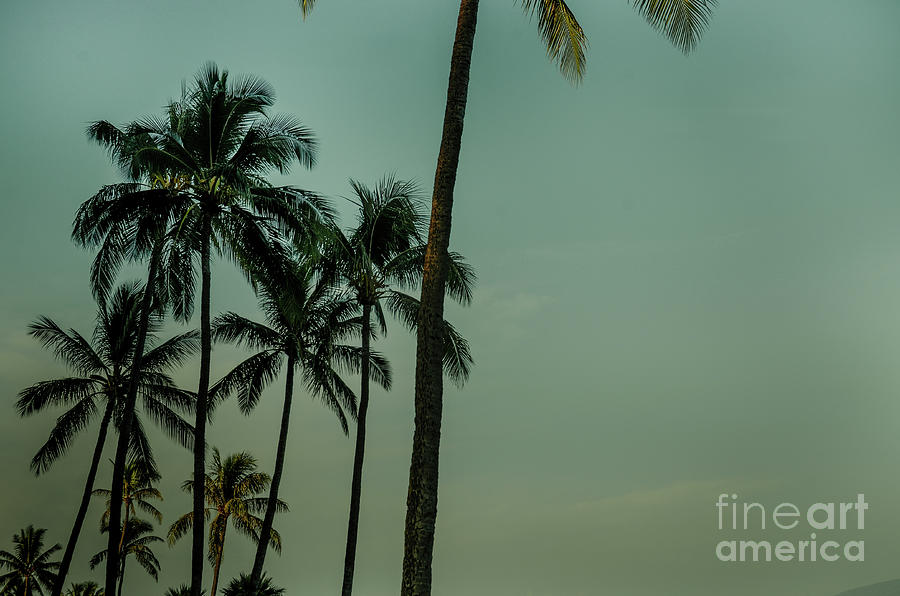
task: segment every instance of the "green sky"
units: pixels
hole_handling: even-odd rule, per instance
[[[479,269],[479,285],[473,307],[449,312],[472,344],[478,367],[465,390],[448,389],[445,402],[440,504],[434,567],[435,595],[822,596],[897,576],[900,430],[900,78],[900,4],[893,0],[723,0],[698,52],[686,58],[642,22],[628,3],[572,1],[592,43],[585,83],[573,89],[546,60],[534,27],[513,2],[482,2],[457,190],[452,245]],[[0,180],[0,388],[7,409],[0,419],[0,548],[26,523],[48,527],[51,541],[66,541],[93,443],[87,435],[45,477],[32,478],[26,465],[53,423],[51,414],[20,421],[12,406],[20,388],[63,371],[24,331],[39,313],[89,333],[94,309],[86,279],[91,256],[68,241],[73,211],[101,185],[120,180],[101,149],[86,142],[84,128],[94,119],[124,122],[159,110],[206,61],[268,79],[278,92],[277,110],[299,116],[323,141],[319,167],[286,176],[288,182],[328,194],[348,214],[349,176],[370,183],[388,171],[430,185],[437,151],[456,7],[453,2],[322,0],[304,23],[294,1],[51,0],[4,3],[0,13]],[[352,445],[323,407],[299,394],[282,492],[293,511],[276,519],[286,550],[270,559],[271,572],[290,595],[336,593],[342,568]],[[375,393],[371,410],[356,585],[364,596],[398,593],[411,433],[414,341],[398,327],[379,346],[395,364],[395,390]],[[723,491],[769,504],[851,499],[863,491],[871,505],[865,531],[838,536],[866,540],[865,563],[724,564],[716,561],[716,497]],[[250,450],[270,467],[279,408],[277,385],[249,419],[229,404],[214,419],[210,442],[225,451]],[[191,473],[189,453],[158,437],[167,523],[191,507],[178,485]],[[130,567],[125,593],[151,596],[187,579],[187,542],[158,550],[164,569],[160,585]],[[254,298],[230,264],[214,269],[213,309],[255,314]],[[98,503],[91,511],[71,579],[88,578],[87,558],[101,547]],[[226,548],[223,577],[245,569],[252,547],[236,534]],[[213,375],[224,373],[240,354],[219,348],[213,354]],[[177,379],[192,388],[197,374],[186,368]]]

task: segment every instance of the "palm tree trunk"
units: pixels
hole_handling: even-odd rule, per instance
[[[421,299],[417,330],[417,349],[415,391],[415,425],[409,482],[401,596],[429,595],[431,591],[431,567],[437,507],[439,450],[442,409],[442,363],[443,349],[442,326],[453,195],[462,137],[471,59],[477,20],[478,0],[461,0],[455,40],[452,53],[442,137],[435,175],[430,225],[424,263]]]
[[[222,559],[223,557],[225,540],[225,536],[227,529],[227,519],[224,520],[223,527],[219,547],[215,562],[210,596],[215,596],[217,589],[218,582]]]
[[[110,511],[105,582],[105,594],[115,594],[119,565],[119,552],[122,496],[125,467],[138,388],[141,362],[146,342],[154,288],[162,254],[163,244],[161,238],[152,251],[147,280],[141,304],[140,318],[131,368],[128,392],[123,410],[122,424],[119,433],[113,469],[110,502]]]
[[[296,360],[290,355],[287,360],[287,368],[284,399],[279,438],[276,453],[276,459],[265,514],[259,535],[260,539],[258,543],[251,576],[253,586],[261,577],[269,544],[269,538],[273,525],[280,483],[282,476],[286,451],[293,392],[294,370],[296,366]]]
[[[81,502],[57,575],[57,580],[54,585],[52,596],[61,596],[66,578],[86,515],[89,505],[100,460],[105,442],[109,424],[115,404],[114,397],[108,397],[107,404],[100,426],[97,440],[86,480]]]
[[[121,537],[119,541],[118,549],[121,557],[121,555],[124,542],[127,525],[129,518],[129,509],[127,505],[125,507],[125,512],[123,521],[122,526]]]
[[[124,581],[124,576],[126,561],[127,557],[122,555],[121,560],[119,577],[118,592],[117,592],[118,596],[122,596],[122,593]]]
[[[366,430],[366,420],[369,398],[371,313],[372,305],[363,304],[363,310],[361,379],[360,398],[357,420],[357,430],[351,489],[351,498],[345,556],[344,573],[342,589],[342,596],[349,596],[352,592],[352,587],[355,567],[361,495],[361,482],[365,448]]]
[[[207,412],[207,400],[210,376],[211,350],[211,331],[210,320],[211,298],[211,253],[211,222],[209,214],[203,214],[201,234],[201,354],[199,386],[197,395],[194,448],[193,520],[204,520],[205,494],[205,436]],[[191,596],[200,596],[202,583],[204,551],[204,524],[194,522],[193,531],[191,570]]]

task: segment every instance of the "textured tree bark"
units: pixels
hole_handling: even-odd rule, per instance
[[[89,505],[100,460],[105,442],[109,424],[115,404],[115,397],[107,396],[107,405],[100,426],[97,440],[86,480],[81,502],[76,517],[57,575],[57,580],[54,585],[52,596],[61,596],[67,575],[87,512]]]
[[[203,214],[201,233],[201,352],[200,373],[196,407],[193,472],[193,520],[204,520],[205,496],[205,436],[207,412],[207,403],[210,375],[211,351],[211,330],[210,321],[211,299],[211,222],[209,214]],[[204,556],[204,523],[193,523],[191,570],[191,596],[201,596]]]
[[[115,594],[119,567],[119,545],[121,534],[121,508],[124,474],[133,416],[137,397],[141,361],[146,343],[153,293],[162,254],[163,246],[161,240],[152,251],[147,281],[141,303],[140,319],[130,374],[128,391],[123,409],[122,425],[119,433],[113,469],[110,500],[110,512],[104,593]]]
[[[294,375],[296,360],[290,355],[287,360],[287,368],[282,416],[274,469],[272,477],[266,510],[260,532],[260,540],[257,545],[253,568],[251,573],[252,585],[256,585],[262,574],[266,555],[269,545],[269,538],[273,525],[280,484],[283,472],[289,428],[289,424],[292,402]]]
[[[417,348],[415,394],[415,422],[408,494],[401,596],[429,595],[431,591],[431,568],[437,508],[439,453],[441,425],[443,380],[442,373],[443,337],[441,333],[450,236],[453,195],[461,145],[472,51],[477,21],[478,0],[461,0],[455,40],[452,53],[442,137],[435,175],[430,224],[424,264],[421,299],[417,331]]]
[[[345,561],[342,591],[342,596],[349,596],[352,592],[352,588],[355,566],[361,495],[361,482],[364,459],[366,432],[366,421],[369,399],[371,311],[373,305],[363,304],[363,313],[361,379],[360,398],[357,419],[357,430],[351,488],[351,498],[345,556]]]

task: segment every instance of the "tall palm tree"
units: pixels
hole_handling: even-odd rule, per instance
[[[117,596],[122,596],[127,559],[129,555],[133,557],[149,575],[157,581],[161,566],[152,549],[153,544],[163,542],[162,538],[152,534],[154,527],[150,522],[140,519],[132,519],[130,524],[121,531],[123,537],[119,560]],[[107,558],[108,552],[105,548],[93,556],[90,561],[90,566],[92,570]],[[105,526],[101,531],[108,532],[109,528]]]
[[[162,267],[166,242],[172,240],[169,231],[173,224],[182,220],[191,203],[181,192],[185,182],[176,170],[158,168],[142,159],[148,139],[143,122],[138,120],[121,129],[106,121],[96,121],[88,128],[88,136],[108,150],[112,159],[130,182],[106,186],[80,206],[74,222],[72,238],[81,245],[99,248],[91,268],[92,289],[101,304],[105,301],[118,271],[124,261],[141,262],[148,259],[146,290],[142,298],[136,343],[131,368],[135,370],[140,368],[152,312],[163,308],[169,298],[163,278],[175,279],[186,272]],[[120,527],[121,511],[118,507],[111,509],[106,576],[106,592],[111,594],[114,589],[119,566],[117,546],[121,543]],[[113,465],[112,484],[114,494],[121,488],[131,434],[131,416],[126,416],[120,429]],[[123,411],[133,412],[137,399],[138,387],[136,380],[128,385],[125,392]],[[53,596],[61,594],[73,553],[67,548]],[[190,286],[190,281],[178,280],[177,287]],[[114,495],[114,502],[119,503],[119,495]]]
[[[195,256],[199,256],[201,285],[200,306],[201,354],[195,425],[194,472],[197,489],[193,493],[195,515],[200,516],[204,508],[205,438],[210,380],[211,341],[211,264],[213,247],[248,271],[261,262],[271,259],[279,232],[288,232],[298,240],[304,240],[316,230],[319,222],[333,218],[325,199],[292,186],[273,187],[264,177],[271,171],[286,173],[296,161],[307,168],[315,165],[317,144],[313,133],[293,117],[268,114],[275,98],[271,87],[263,80],[248,76],[231,80],[227,72],[210,63],[203,67],[182,99],[169,105],[166,118],[146,118],[130,132],[143,143],[136,153],[141,171],[164,172],[178,183],[178,194],[191,204],[180,219],[167,256],[167,269],[182,274],[171,284],[175,316],[187,316],[194,295],[193,271]],[[203,567],[203,528],[198,524],[193,532],[191,585],[193,596],[199,596]]]
[[[99,305],[93,335],[94,345],[74,329],[64,330],[53,320],[43,316],[30,326],[30,334],[67,364],[77,376],[40,382],[20,392],[17,408],[21,416],[31,415],[59,406],[69,408],[58,419],[47,440],[31,461],[31,468],[37,474],[45,472],[54,462],[65,454],[77,435],[102,413],[94,449],[80,503],[59,571],[59,579],[52,589],[62,591],[63,577],[73,556],[87,512],[110,422],[121,432],[127,418],[131,418],[133,430],[128,439],[131,453],[152,465],[152,452],[139,415],[126,416],[125,393],[132,380],[136,381],[144,411],[171,436],[187,447],[191,446],[192,428],[177,412],[191,412],[193,401],[191,394],[178,388],[167,374],[197,350],[197,332],[190,332],[177,335],[145,352],[140,375],[131,375],[140,325],[139,320],[143,289],[137,284],[122,284],[114,291],[109,299]],[[149,323],[150,345],[154,343],[158,320],[154,317]]]
[[[30,596],[34,594],[43,595],[45,589],[50,589],[55,580],[59,562],[50,560],[52,555],[62,548],[58,543],[45,550],[43,542],[46,529],[36,529],[31,524],[13,536],[14,551],[0,550],[0,568],[7,569],[6,573],[0,575],[0,593],[11,596]]]
[[[218,449],[214,448],[209,470],[204,476],[206,506],[202,513],[204,521],[212,516],[209,530],[209,544],[208,559],[213,568],[213,577],[210,595],[215,596],[222,562],[227,528],[229,521],[237,531],[250,537],[256,542],[260,541],[262,521],[256,514],[263,511],[268,503],[266,498],[257,496],[265,491],[271,480],[268,474],[257,471],[257,460],[247,452],[235,453],[222,460]],[[206,525],[193,523],[197,516],[191,511],[182,516],[171,525],[168,534],[169,545],[174,544],[191,528]],[[281,536],[273,528],[266,539],[279,553],[281,548]],[[187,492],[194,492],[195,481],[191,479],[182,484]],[[277,500],[277,508],[281,511],[287,511],[285,501]]]
[[[415,426],[410,471],[401,594],[405,596],[427,594],[431,592],[431,567],[437,510],[438,470],[443,388],[442,370],[443,338],[442,332],[445,288],[448,276],[452,205],[462,137],[473,45],[476,29],[479,0],[461,0],[451,59],[443,128],[434,181],[431,214],[421,291],[421,306],[418,315],[415,395]],[[521,4],[527,14],[537,17],[537,24],[549,58],[557,63],[564,77],[576,83],[583,77],[586,61],[587,38],[580,24],[564,0],[522,0]],[[692,51],[709,21],[716,0],[631,0],[632,5],[649,23],[685,52]],[[304,17],[315,4],[315,0],[299,0]]]
[[[390,370],[386,361],[378,355],[368,355],[370,362],[359,364],[360,351],[352,346],[340,343],[346,337],[359,331],[359,319],[355,316],[356,304],[346,296],[337,294],[327,277],[318,276],[311,262],[283,262],[284,272],[277,276],[279,283],[259,282],[260,306],[266,317],[266,323],[258,323],[231,312],[220,315],[213,323],[213,335],[215,340],[235,343],[258,351],[238,365],[218,382],[212,391],[217,401],[236,392],[241,410],[247,414],[255,407],[265,387],[277,377],[286,361],[285,388],[274,470],[260,535],[267,535],[272,528],[284,466],[295,377],[298,370],[308,391],[336,414],[344,432],[348,430],[346,411],[355,419],[357,411],[356,396],[339,375],[339,370],[373,364],[377,381],[387,388],[390,384]],[[256,581],[261,577],[268,543],[259,541],[250,578]]]
[[[138,509],[151,516],[158,523],[162,523],[162,514],[149,500],[162,501],[163,497],[159,490],[152,485],[161,478],[158,472],[142,459],[137,458],[130,461],[126,466],[121,494],[122,498],[121,506],[124,512],[123,526],[118,551],[122,553],[125,540],[125,531],[128,527],[129,519],[136,519]],[[101,528],[108,527],[112,509],[112,501],[113,491],[105,489],[95,489],[92,496],[106,498],[106,509],[101,518]]]
[[[421,276],[424,247],[421,234],[424,217],[421,213],[417,187],[412,183],[385,177],[372,190],[357,181],[351,180],[358,212],[355,227],[347,234],[335,229],[331,258],[340,280],[349,286],[354,300],[362,310],[361,381],[359,410],[357,423],[342,593],[346,596],[352,593],[358,531],[369,398],[370,361],[373,313],[377,317],[382,333],[386,331],[385,309],[391,310],[414,327],[415,317],[410,318],[408,310],[417,308],[417,300],[397,289],[415,287]],[[462,382],[468,374],[471,359],[466,342],[449,323],[445,323],[444,330],[447,336],[449,348],[445,355],[449,359],[447,370],[456,381]],[[474,273],[455,252],[451,259],[452,272],[448,286],[453,297],[464,303],[470,302]]]
[[[87,582],[73,583],[69,589],[65,592],[65,596],[104,596],[103,590],[95,581],[85,581]]]

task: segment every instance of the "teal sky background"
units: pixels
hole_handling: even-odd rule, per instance
[[[900,74],[900,4],[892,0],[722,1],[697,52],[686,58],[643,22],[627,3],[572,1],[591,43],[585,84],[573,89],[546,59],[534,25],[513,2],[482,2],[454,211],[453,247],[475,264],[480,278],[473,306],[448,312],[471,343],[478,364],[465,390],[446,389],[439,512],[434,571],[436,595],[823,596],[898,576],[900,412]],[[94,439],[84,434],[68,457],[39,479],[29,474],[28,461],[49,432],[53,415],[19,420],[12,405],[20,388],[64,371],[24,330],[41,313],[88,333],[95,315],[86,277],[92,256],[68,241],[74,209],[102,185],[120,180],[101,149],[88,143],[83,130],[95,119],[123,122],[158,111],[208,59],[235,73],[254,73],[274,84],[277,111],[298,115],[321,138],[320,164],[283,180],[330,195],[348,216],[349,176],[371,183],[386,172],[417,179],[429,192],[438,148],[456,8],[455,3],[321,1],[304,23],[293,0],[6,2],[0,10],[0,180],[0,390],[6,409],[0,420],[0,549],[27,523],[48,527],[51,541],[66,541]],[[275,519],[285,541],[284,554],[270,558],[270,571],[290,595],[335,593],[341,578],[353,446],[332,416],[298,391],[283,490],[292,512]],[[398,593],[412,422],[413,339],[397,325],[378,345],[393,361],[396,383],[390,394],[375,390],[370,415],[356,586],[364,596]],[[716,561],[716,497],[723,491],[766,505],[851,499],[864,492],[871,506],[864,532],[838,532],[836,540],[866,539],[865,563],[724,564]],[[279,382],[250,418],[228,404],[214,420],[209,441],[224,451],[249,450],[271,468],[279,409]],[[190,454],[159,436],[155,446],[163,468],[166,524],[191,507],[178,485],[190,474]],[[150,596],[187,579],[189,545],[158,548],[164,574],[158,586],[134,564],[127,572],[126,595]],[[213,309],[257,315],[254,298],[230,263],[214,268]],[[89,514],[71,578],[88,579],[87,558],[101,548],[98,502]],[[228,537],[222,577],[236,575],[252,557],[249,541],[235,534]],[[240,353],[220,347],[213,352],[213,376],[235,363]],[[187,367],[177,379],[193,389],[197,373]],[[757,532],[737,537],[777,540],[773,533]]]

